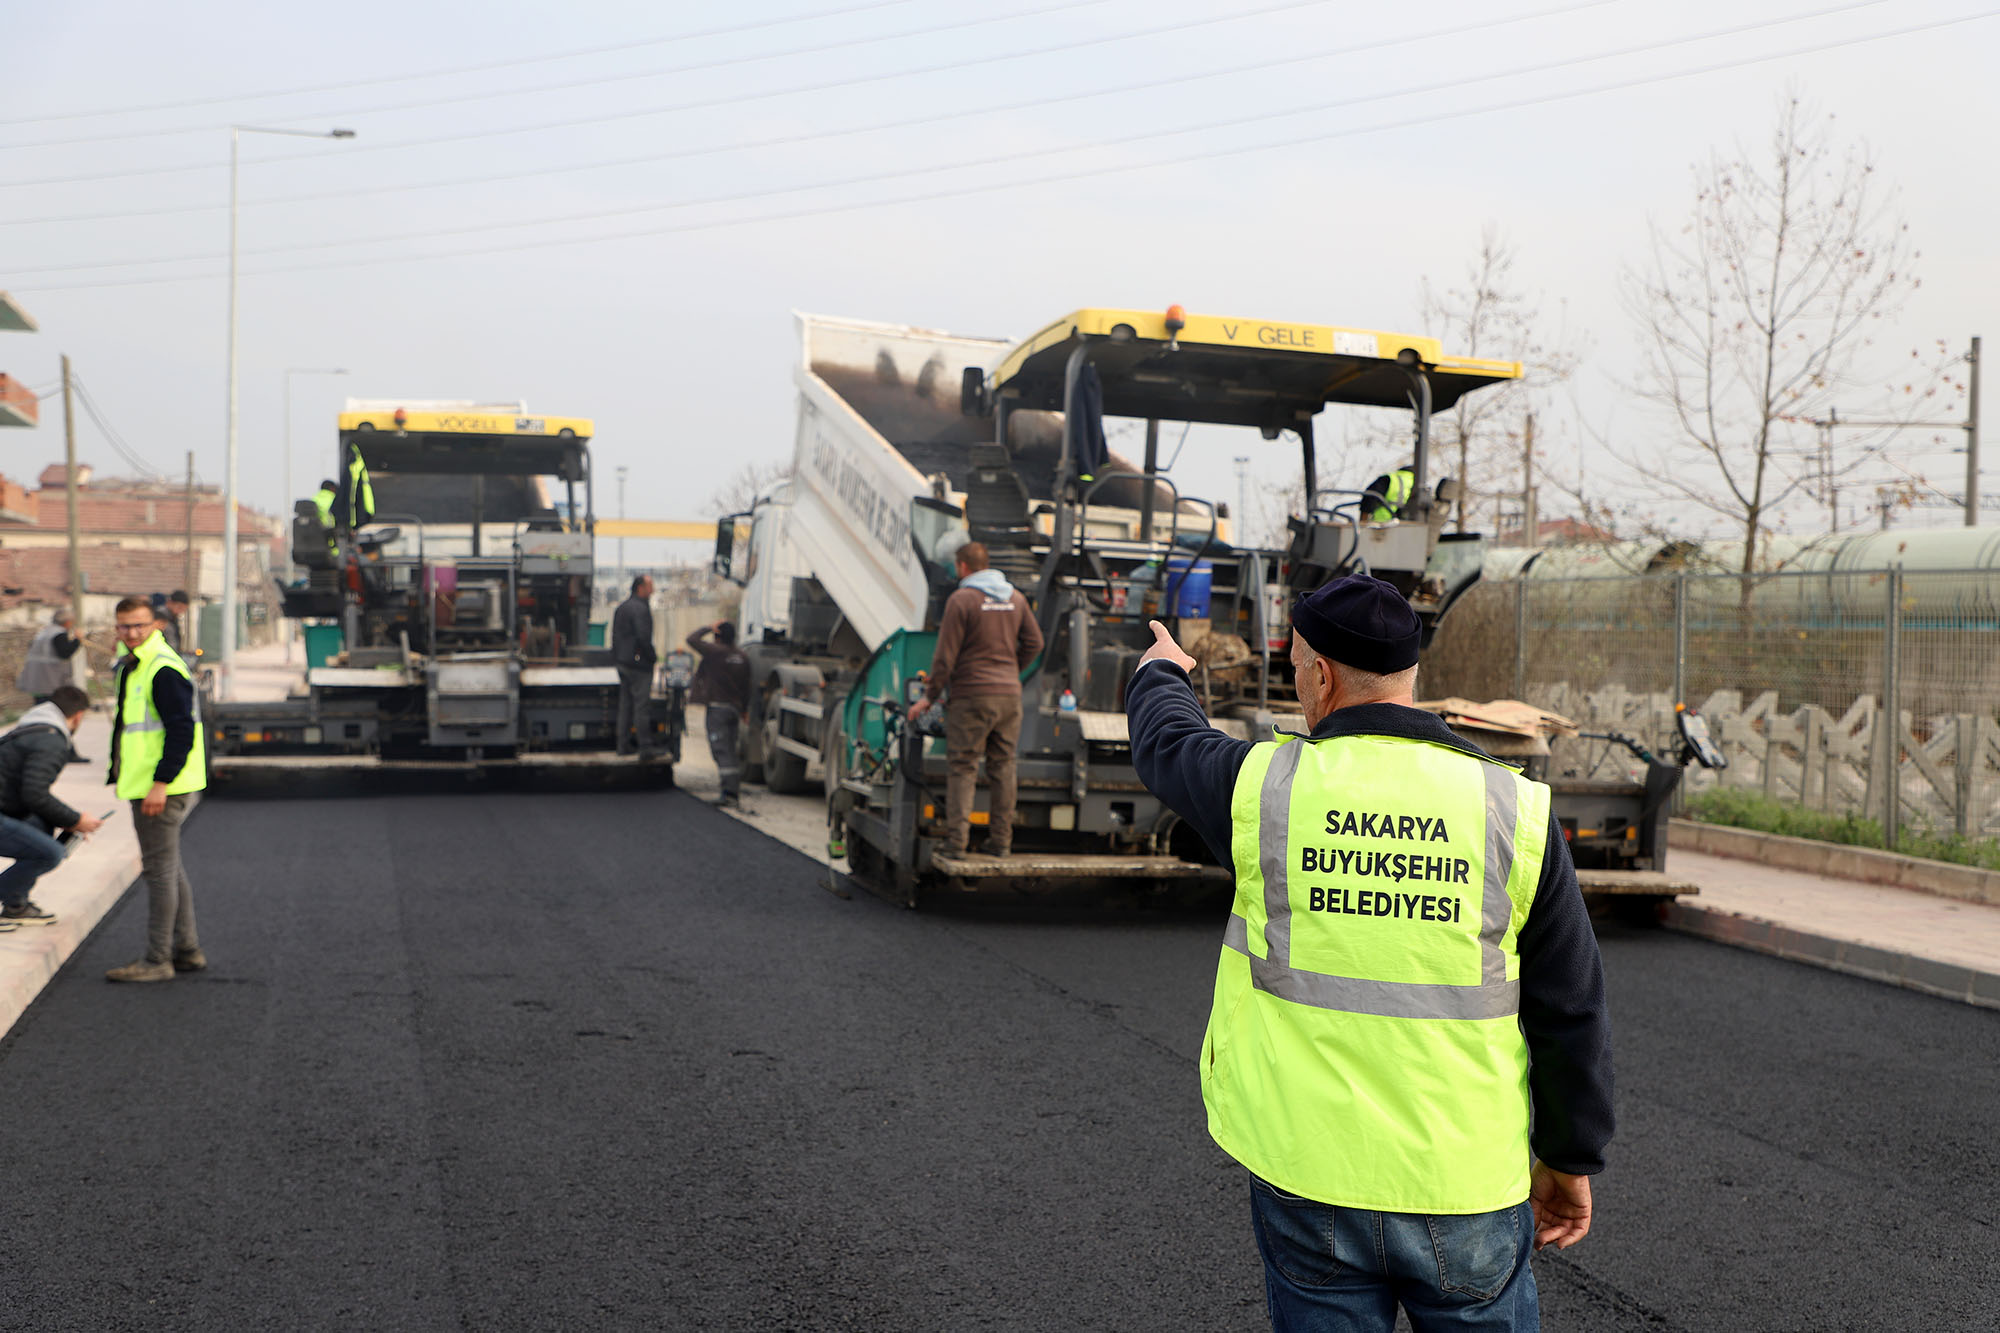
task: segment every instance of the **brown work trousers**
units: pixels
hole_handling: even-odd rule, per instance
[[[949,772],[947,786],[947,850],[958,854],[968,850],[977,766],[983,752],[990,791],[987,851],[1003,853],[1010,849],[1016,801],[1016,754],[1023,713],[1020,695],[985,695],[951,699],[946,708],[946,735]]]

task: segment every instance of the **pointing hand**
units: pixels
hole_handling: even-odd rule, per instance
[[[1196,660],[1183,651],[1163,624],[1156,619],[1148,622],[1156,639],[1141,658],[1140,665],[1152,660],[1164,660],[1190,672],[1197,666]]]

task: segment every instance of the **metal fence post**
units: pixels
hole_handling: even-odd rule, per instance
[[[1523,577],[1515,579],[1516,612],[1515,617],[1515,651],[1513,697],[1518,700],[1524,700],[1526,691],[1525,677],[1527,642],[1527,580]]]
[[[1686,659],[1687,655],[1687,591],[1688,577],[1685,572],[1676,573],[1674,587],[1673,657],[1673,699],[1676,704],[1687,703]]]
[[[1890,568],[1886,582],[1886,601],[1884,621],[1883,696],[1878,725],[1881,735],[1880,755],[1883,766],[1881,822],[1886,846],[1892,850],[1898,846],[1901,796],[1900,785],[1900,763],[1902,746],[1900,661],[1901,613],[1903,594],[1903,571],[1899,566]]]

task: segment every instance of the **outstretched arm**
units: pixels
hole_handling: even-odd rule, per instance
[[[1234,739],[1211,726],[1195,695],[1188,673],[1196,661],[1179,648],[1163,625],[1154,620],[1155,643],[1143,657],[1126,690],[1126,707],[1134,767],[1145,786],[1198,832],[1220,864],[1231,863],[1231,803],[1237,775],[1251,748],[1250,742]]]

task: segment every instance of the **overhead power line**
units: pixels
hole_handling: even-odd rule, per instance
[[[632,156],[431,181],[318,191],[242,202],[242,207],[273,206],[538,178],[782,146],[1065,104],[1157,89],[1160,80],[1151,77],[1129,83],[1093,87],[1067,94],[1033,96],[1015,101],[953,111],[939,111],[873,122],[860,126],[780,135],[734,144],[689,147]],[[1174,86],[1382,50],[1441,38],[1467,35],[1504,26],[1562,16],[1624,2],[1620,0],[1585,0],[1557,7],[1350,45],[1297,53],[1175,76]],[[180,207],[0,220],[0,226],[81,222],[221,211],[226,204],[210,203]],[[1887,0],[1858,0],[1855,9]]]
[[[1114,44],[1332,4],[1340,0],[1281,0],[1253,9],[1239,9],[1207,17],[1088,38],[1066,40],[1024,50],[980,55],[882,74],[850,76],[767,91],[753,91],[651,107],[573,117],[521,126],[479,130],[393,142],[360,144],[346,150],[346,156],[507,137],[614,122],[886,82]],[[22,188],[183,173],[216,169],[217,163],[204,162],[17,181],[0,180],[0,188]],[[316,154],[283,154],[255,160],[260,166],[317,158]],[[1107,0],[1085,0],[1089,3],[1103,3]],[[1867,3],[1881,3],[1885,0],[1863,0]]]
[[[100,409],[83,380],[72,371],[71,382],[75,397],[107,442],[123,460],[149,478],[159,478],[165,475],[154,467],[135,449],[127,443],[122,435],[108,422],[106,414]]]
[[[1115,0],[1064,0],[1035,9],[953,21],[886,34],[867,34],[777,51],[710,59],[650,70],[596,75],[529,86],[443,95],[366,107],[352,106],[286,114],[287,119],[318,120],[382,114],[561,91],[702,72],[805,55],[813,55],[917,37],[924,37],[1101,6]],[[227,129],[226,122],[139,131],[112,131],[72,137],[0,145],[0,151],[163,137]],[[1200,22],[1218,22],[1224,19],[1207,19]]]
[[[787,194],[877,184],[918,176],[932,176],[944,170],[964,170],[1003,166],[1055,156],[1113,148],[1316,113],[1456,89],[1475,84],[1554,72],[1561,69],[1717,39],[1820,17],[1845,10],[1882,4],[1889,0],[1862,0],[1806,15],[1757,20],[1663,41],[1637,43],[1608,51],[1537,63],[1470,77],[1455,76],[1391,92],[1330,100],[1295,108],[1257,112],[1175,128],[1148,130],[1110,139],[1052,149],[1031,149],[950,163],[897,168],[806,185],[783,185],[704,198],[555,215],[532,219],[475,223],[457,227],[424,229],[246,250],[247,256],[285,255],[355,246],[473,235],[521,228],[607,220],[644,214],[749,202]],[[13,274],[26,275],[218,260],[226,256],[210,252],[133,260],[88,262],[14,269]]]
[[[552,53],[429,70],[357,78],[349,77],[329,83],[253,93],[225,94],[200,98],[0,120],[0,127],[127,115],[247,102],[380,85],[458,76],[621,52],[840,17],[909,4],[915,0],[871,0],[867,3],[783,18],[763,20],[659,37],[571,49]]]
[[[1152,161],[1089,167],[1039,176],[936,189],[901,196],[688,223],[566,238],[547,238],[438,252],[349,258],[252,270],[251,275],[268,275],[461,258],[652,237],[825,216],[1090,179],[1268,151],[1298,148],[1330,141],[1558,103],[1604,93],[1643,87],[1952,27],[2000,15],[2000,8],[1878,32],[1836,39],[1664,73],[1606,82],[1588,87],[1531,95],[1448,111],[1423,113],[1405,118],[1190,153]],[[34,293],[114,288],[209,279],[211,272],[21,288],[17,292]]]

